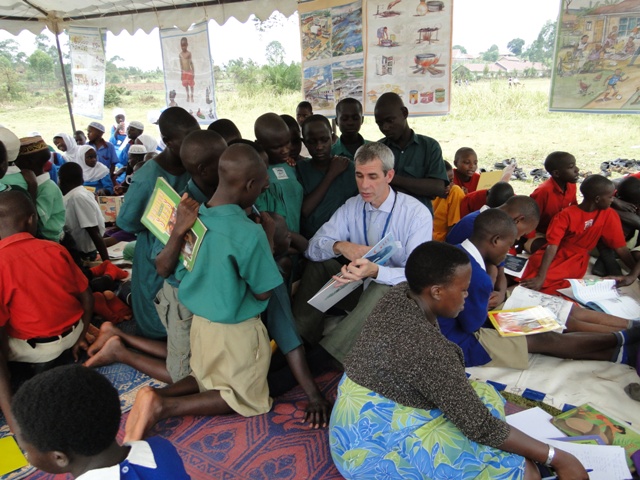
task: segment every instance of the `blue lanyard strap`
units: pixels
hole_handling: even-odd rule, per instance
[[[397,195],[396,193],[393,203],[392,208],[387,217],[383,230],[382,234],[380,239],[384,238],[386,234],[390,221],[392,215],[396,204],[397,199]],[[369,246],[367,230],[366,213],[365,207],[367,203],[365,203],[362,210],[363,218],[363,226],[365,245]]]

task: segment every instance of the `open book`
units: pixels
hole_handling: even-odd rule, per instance
[[[339,301],[362,285],[364,281],[352,282],[340,285],[335,279],[331,279],[307,302],[322,312],[325,312]],[[384,265],[395,253],[398,249],[398,245],[391,233],[389,233],[368,252],[363,258],[379,265]],[[336,275],[341,277],[341,274]]]
[[[633,298],[619,293],[614,279],[601,279],[568,279],[572,288],[559,289],[559,293],[576,300],[588,308],[624,318],[629,319],[635,319],[640,318],[640,304]]]
[[[180,196],[168,183],[164,178],[158,177],[154,191],[148,203],[142,218],[141,223],[157,238],[166,246],[176,221],[177,207],[180,201]],[[187,270],[191,271],[195,262],[199,249],[207,229],[200,219],[197,219],[190,231],[186,234],[180,257]]]
[[[554,314],[548,308],[540,306],[529,307],[506,310],[490,311],[488,314],[490,320],[500,335],[505,337],[527,335],[555,331],[562,328],[561,324],[557,320]]]

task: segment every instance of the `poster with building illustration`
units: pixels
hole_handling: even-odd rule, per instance
[[[199,123],[208,125],[217,119],[214,89],[213,62],[211,57],[207,21],[193,26],[184,32],[176,28],[161,29],[160,34],[165,82],[166,103],[168,107],[179,106],[187,110]]]
[[[448,113],[450,102],[452,11],[453,4],[452,0],[366,0],[365,77],[365,96],[364,109],[366,114],[373,114],[376,101],[382,93],[391,91],[401,95],[410,113],[414,115],[435,115]]]
[[[306,100],[312,103],[314,113],[335,117],[335,105],[341,98],[350,97],[363,101],[364,62],[363,57],[362,12],[362,1],[328,0],[313,0],[299,3],[300,21],[300,29],[302,48],[303,93]]]
[[[550,111],[573,111],[603,113],[640,113],[640,27],[640,0],[615,0],[604,2],[595,2],[591,0],[562,0],[557,27],[557,39],[550,97]]]
[[[101,120],[103,117],[105,82],[105,51],[106,33],[102,32],[96,28],[70,27],[68,31],[71,62],[71,74],[73,98],[73,114]]]

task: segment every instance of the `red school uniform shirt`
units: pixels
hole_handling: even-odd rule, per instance
[[[453,169],[454,174],[454,178],[453,183],[463,188],[463,187],[467,189],[467,193],[471,193],[476,191],[480,177],[480,174],[474,173],[470,179],[466,181],[461,177],[456,168]]]
[[[10,337],[26,340],[34,338],[54,336],[62,333],[81,318],[83,314],[83,308],[76,296],[88,289],[88,280],[75,264],[66,249],[55,242],[37,239],[28,233],[18,233],[0,240],[0,327],[5,326]]]
[[[546,237],[548,245],[558,245],[558,250],[549,268],[541,292],[555,294],[558,288],[566,288],[571,284],[565,279],[578,278],[583,278],[587,271],[589,260],[589,253],[598,243],[601,238],[607,246],[613,249],[624,247],[626,244],[620,219],[616,211],[610,208],[588,212],[584,211],[577,206],[570,206],[556,215],[548,228]],[[538,273],[545,249],[540,249],[531,256],[522,278],[526,279],[535,277]]]
[[[539,185],[530,196],[535,200],[539,207],[540,211],[540,221],[536,230],[537,232],[546,233],[553,217],[561,211],[570,206],[577,205],[576,193],[577,189],[576,184],[570,183],[566,183],[566,189],[564,192],[553,178],[549,178]]]
[[[460,207],[460,214],[461,218],[473,212],[480,210],[486,204],[488,191],[487,189],[482,189],[468,194],[463,198]]]

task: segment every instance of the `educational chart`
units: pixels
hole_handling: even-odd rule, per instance
[[[335,117],[335,104],[343,98],[350,97],[363,101],[363,71],[364,67],[362,25],[362,1],[350,2],[342,0],[316,0],[299,3],[302,50],[303,87],[305,99],[312,104],[314,113]]]
[[[72,110],[75,115],[81,115],[99,120],[103,118],[105,83],[105,45],[106,39],[99,29],[95,28],[70,27],[68,31],[71,60],[71,76],[73,92]]]
[[[613,0],[605,2],[594,2],[590,0],[562,0],[557,27],[558,32],[550,97],[550,111],[575,111],[605,113],[640,113],[640,25],[640,0]]]
[[[391,91],[400,94],[411,114],[416,115],[446,114],[449,110],[450,98],[452,12],[453,4],[452,0],[442,1],[410,0],[366,0],[365,109],[365,113],[373,114],[376,101],[382,93]]]
[[[208,125],[217,119],[214,89],[213,62],[211,57],[207,22],[194,25],[186,33],[176,28],[161,29],[160,34],[165,82],[165,88],[167,107],[179,106],[187,110],[197,119],[199,123]]]

